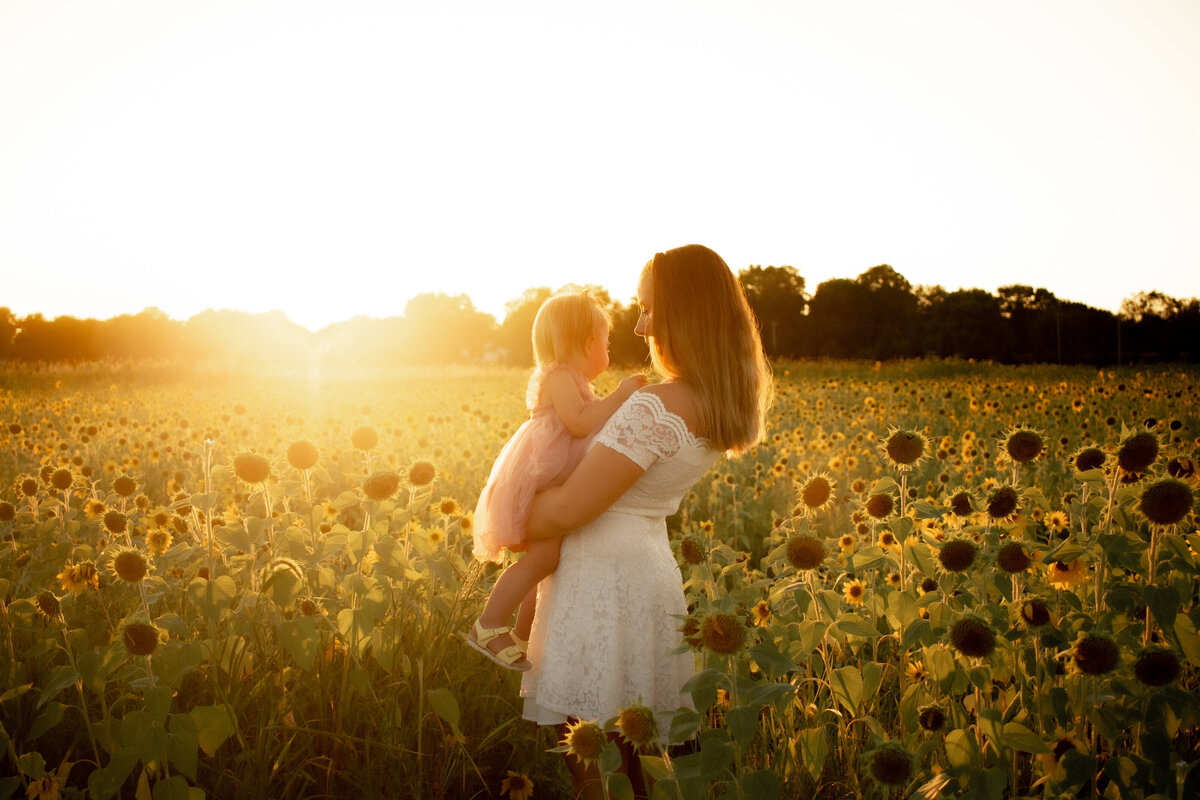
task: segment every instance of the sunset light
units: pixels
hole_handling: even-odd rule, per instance
[[[358,315],[393,317],[418,292],[467,293],[478,308],[502,320],[505,304],[529,287],[596,282],[626,302],[634,292],[637,270],[654,252],[693,240],[711,245],[739,270],[754,264],[795,266],[809,286],[888,263],[915,284],[984,289],[1021,282],[1111,311],[1137,290],[1197,295],[1200,110],[1185,99],[1200,96],[1200,13],[1194,3],[802,3],[650,2],[601,4],[218,2],[115,2],[7,2],[0,13],[0,259],[6,275],[2,302],[15,312],[104,317],[154,306],[181,320],[207,308],[279,310],[312,330]]]

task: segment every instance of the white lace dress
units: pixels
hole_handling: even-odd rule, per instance
[[[705,439],[693,436],[680,417],[667,410],[655,394],[636,391],[609,420],[596,437],[593,446],[605,446],[626,456],[647,472],[596,520],[564,537],[557,571],[539,585],[537,611],[527,655],[534,667],[524,674],[520,693],[525,699],[523,717],[542,725],[561,724],[568,716],[603,723],[628,705],[639,703],[661,713],[693,705],[680,688],[696,671],[691,653],[668,655],[681,641],[679,616],[686,613],[681,573],[669,546],[665,517],[678,510],[681,498],[721,455]]]

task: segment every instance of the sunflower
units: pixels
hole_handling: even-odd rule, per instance
[[[786,557],[790,564],[798,570],[803,571],[814,569],[820,566],[826,555],[826,549],[823,543],[815,537],[806,534],[802,534],[793,537],[788,541],[786,549]]]
[[[1048,579],[1051,586],[1056,589],[1067,589],[1082,582],[1086,578],[1087,568],[1080,559],[1076,558],[1069,563],[1058,561],[1053,562],[1047,565]]]
[[[1057,510],[1050,513],[1046,521],[1051,528],[1055,531],[1061,533],[1069,526],[1070,520],[1068,516],[1064,511]]]
[[[951,643],[962,655],[973,657],[985,657],[991,654],[995,648],[995,635],[989,627],[980,620],[970,617],[964,617],[956,622],[952,627],[949,634]]]
[[[799,511],[804,514],[814,514],[829,507],[834,497],[835,482],[826,473],[818,473],[808,477],[805,481],[795,483],[796,493],[800,501]]]
[[[528,800],[533,794],[533,784],[528,776],[511,770],[507,770],[507,777],[502,781],[499,792],[510,800]]]
[[[880,785],[889,789],[906,784],[913,771],[913,757],[902,746],[895,742],[890,742],[873,751],[870,757],[870,775]]]
[[[241,453],[234,458],[234,470],[237,477],[247,483],[252,484],[262,483],[270,477],[270,466],[266,458],[260,455],[249,453]]]
[[[599,725],[593,721],[578,720],[569,724],[561,744],[565,748],[567,753],[574,757],[585,766],[597,763],[605,743],[605,736]]]
[[[69,563],[65,565],[63,571],[56,576],[60,581],[63,590],[78,594],[90,587],[98,589],[100,575],[94,562],[90,560],[82,560],[75,563]]]
[[[865,597],[865,584],[859,580],[849,580],[843,587],[843,593],[847,601],[853,605],[862,605]]]
[[[408,481],[411,486],[416,487],[422,487],[428,485],[433,482],[436,474],[436,470],[433,464],[427,461],[416,461],[410,467],[408,473]]]
[[[352,443],[355,448],[362,451],[368,451],[373,449],[378,443],[378,436],[375,430],[368,426],[364,426],[357,429],[352,433],[351,438]]]
[[[888,433],[887,437],[879,447],[889,465],[901,472],[910,471],[926,458],[930,443],[924,433],[913,430],[904,430],[893,428]]]
[[[1150,522],[1159,525],[1171,525],[1182,521],[1192,509],[1194,501],[1192,490],[1184,481],[1173,477],[1168,477],[1156,481],[1145,488],[1140,497],[1138,509]]]
[[[925,668],[923,662],[915,660],[909,663],[905,670],[907,676],[912,683],[919,683],[929,676],[928,672]]]
[[[843,554],[847,554],[853,552],[855,548],[856,540],[854,536],[849,534],[844,534],[839,539],[839,548]]]
[[[699,628],[699,636],[704,646],[712,652],[726,655],[736,653],[744,645],[746,637],[746,628],[738,618],[730,614],[717,612],[704,619]]]
[[[881,520],[890,516],[893,512],[895,508],[895,501],[891,494],[884,493],[876,493],[869,496],[865,504],[865,508],[868,514],[875,520]]]
[[[627,742],[637,748],[642,748],[653,744],[657,736],[657,723],[654,713],[650,708],[640,705],[633,705],[622,709],[619,713],[617,720],[617,727],[622,738]]]
[[[1035,430],[1023,427],[1018,427],[1012,429],[1005,434],[1005,438],[1000,442],[1007,457],[1017,464],[1023,464],[1035,460],[1044,453],[1045,446],[1042,434]]]
[[[766,600],[759,600],[752,609],[752,615],[756,626],[765,626],[770,621],[772,614],[772,608]]]

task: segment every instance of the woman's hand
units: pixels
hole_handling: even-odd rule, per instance
[[[630,459],[602,444],[596,444],[562,485],[539,493],[535,497],[526,528],[526,537],[531,540],[559,537],[596,519],[641,478],[645,471]]]

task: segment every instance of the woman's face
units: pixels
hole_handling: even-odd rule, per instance
[[[637,294],[641,313],[635,326],[635,334],[647,339],[653,336],[652,323],[652,307],[653,303],[652,290],[652,282],[649,270],[644,270],[639,283]]]

